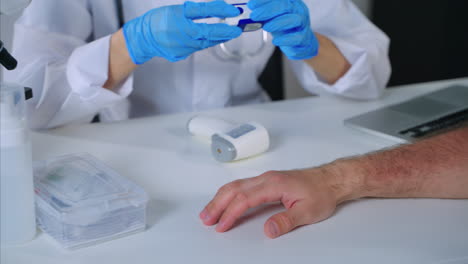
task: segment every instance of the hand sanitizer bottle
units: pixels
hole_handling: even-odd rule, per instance
[[[5,83],[0,83],[0,166],[1,170],[0,185],[1,188],[0,193],[0,234],[2,246],[20,244],[32,240],[36,233],[35,210],[32,165],[32,158],[31,145],[25,112],[25,91],[24,87],[18,85]]]

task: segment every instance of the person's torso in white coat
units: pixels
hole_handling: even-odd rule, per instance
[[[113,92],[101,87],[107,79],[110,35],[118,29],[118,14],[114,0],[34,0],[16,24],[13,51],[19,62],[18,69],[5,75],[7,80],[18,82],[34,88],[35,98],[30,108],[32,128],[45,128],[76,122],[89,122],[98,112],[103,121],[121,120],[126,118],[187,111],[196,111],[264,101],[269,100],[259,84],[258,79],[274,49],[270,37],[268,43],[262,43],[262,30],[248,33],[225,44],[232,51],[247,52],[253,56],[237,59],[228,58],[217,46],[195,53],[186,59],[175,63],[156,57],[142,65]],[[339,81],[332,85],[323,82],[308,65],[300,61],[291,61],[290,64],[304,88],[314,93],[328,92],[361,99],[369,99],[378,97],[388,81],[390,68],[387,54],[389,39],[373,25],[348,0],[304,0],[310,9],[312,29],[330,38],[353,66]],[[140,1],[122,0],[125,21],[135,18],[149,10],[160,6],[184,3],[179,0],[172,1],[166,0]]]

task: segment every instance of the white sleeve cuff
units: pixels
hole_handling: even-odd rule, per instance
[[[102,108],[124,99],[131,93],[133,84],[133,78],[131,74],[117,89],[111,91],[102,87],[108,78],[110,39],[111,36],[106,36],[74,50],[67,63],[67,78],[71,88],[74,93],[80,96],[81,100],[94,104]]]
[[[335,37],[329,37],[352,66],[335,84],[331,85],[323,81],[309,65],[303,61],[290,61],[291,65],[303,87],[310,92],[317,94],[324,94],[329,93],[336,94],[355,99],[374,99],[379,97],[382,93],[389,78],[379,81],[377,76],[389,76],[390,67],[384,62],[372,61],[367,50],[354,44]]]

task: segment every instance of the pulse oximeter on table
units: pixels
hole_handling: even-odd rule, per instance
[[[211,151],[214,158],[221,162],[229,162],[247,158],[258,155],[268,150],[270,143],[269,133],[264,126],[256,122],[250,122],[242,124],[238,124],[218,118],[205,116],[195,116],[188,121],[187,125],[187,129],[190,134],[211,140]]]
[[[255,31],[262,28],[263,24],[262,22],[253,21],[250,17],[251,12],[252,11],[248,8],[247,3],[239,3],[235,4],[231,4],[234,6],[238,8],[240,12],[240,15],[236,17],[231,17],[225,18],[222,22],[227,24],[229,25],[236,26],[240,27],[243,31],[244,32],[248,32]]]
[[[212,154],[215,159],[221,162],[227,162],[239,160],[258,155],[268,150],[270,142],[269,139],[269,135],[266,129],[261,124],[254,122],[248,122],[250,123],[241,124],[226,132],[222,133],[222,132],[214,134],[211,139],[212,142],[211,149]]]

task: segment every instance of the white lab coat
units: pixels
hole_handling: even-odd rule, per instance
[[[257,80],[274,48],[270,41],[254,56],[240,60],[223,59],[224,54],[216,47],[197,52],[185,60],[173,63],[161,58],[155,58],[142,65],[113,92],[101,87],[107,79],[110,35],[118,29],[118,17],[114,0],[34,0],[15,24],[13,52],[19,62],[17,70],[7,73],[5,79],[33,87],[35,95],[29,110],[31,126],[36,129],[53,127],[65,124],[89,122],[98,112],[102,121],[122,120],[131,117],[187,111],[196,111],[250,103],[256,103],[269,100]],[[326,92],[361,99],[377,98],[385,87],[390,75],[388,54],[389,39],[364,17],[349,0],[304,0],[310,9],[312,29],[330,38],[353,66],[335,85],[329,85],[321,80],[310,67],[301,61],[290,61],[291,66],[304,88],[313,93],[320,94]],[[123,0],[124,17],[127,21],[144,13],[148,10],[159,6],[182,3],[182,0],[159,0],[145,1]],[[228,43],[228,48],[235,51],[256,51],[262,42],[261,31],[244,34],[239,38]]]

